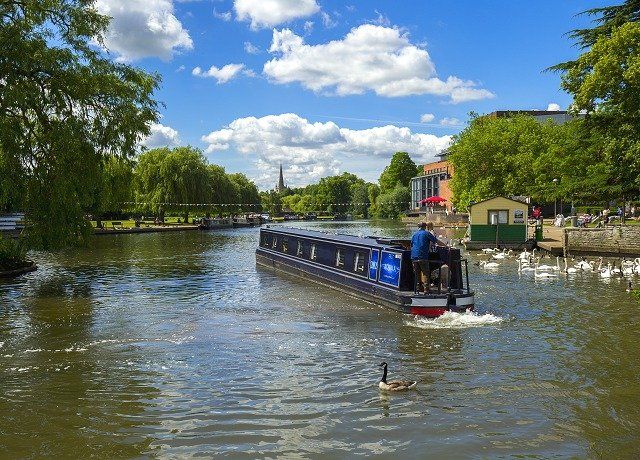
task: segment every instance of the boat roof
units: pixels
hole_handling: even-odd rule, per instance
[[[362,237],[353,235],[325,232],[324,231],[310,230],[290,227],[265,225],[262,229],[282,234],[294,236],[321,239],[333,242],[337,242],[349,245],[355,245],[389,249],[396,249],[404,250],[400,242],[408,242],[408,239],[395,239],[372,236],[368,236]]]

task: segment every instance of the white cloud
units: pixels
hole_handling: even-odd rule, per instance
[[[337,95],[363,94],[367,91],[373,91],[380,96],[393,97],[428,94],[440,96],[448,96],[453,103],[495,97],[490,91],[478,88],[476,83],[451,76],[444,81],[437,77],[435,66],[426,50],[411,44],[406,34],[402,34],[398,29],[369,24],[365,24],[351,30],[343,39],[317,45],[306,45],[304,39],[288,29],[274,30],[270,51],[278,56],[264,64],[264,72],[273,82],[283,84],[297,82],[314,91],[334,90]]]
[[[251,28],[255,30],[263,28],[270,28],[290,21],[296,19],[308,17],[320,11],[320,7],[315,0],[234,0],[234,6],[238,20],[251,22]]]
[[[305,32],[305,34],[309,34],[313,31],[314,23],[313,21],[305,21],[303,28]]]
[[[432,122],[435,118],[435,115],[430,113],[426,113],[426,114],[421,115],[420,120],[421,123],[428,123]]]
[[[560,111],[562,110],[559,104],[555,103],[549,103],[547,109],[547,111]]]
[[[180,65],[176,70],[175,72],[178,73],[182,72],[187,69],[186,68],[184,65]]]
[[[440,120],[440,125],[453,127],[462,126],[462,122],[458,119],[454,118],[445,117]]]
[[[250,54],[258,54],[260,53],[260,49],[256,46],[251,43],[252,42],[246,41],[244,43],[244,51]]]
[[[294,113],[278,114],[260,118],[250,117],[236,119],[226,127],[203,136],[202,140],[208,144],[207,152],[233,150],[253,158],[260,174],[255,178],[261,187],[273,187],[279,164],[285,164],[287,181],[293,185],[302,185],[316,181],[324,176],[339,173],[342,164],[366,163],[371,171],[350,170],[355,173],[362,174],[370,180],[375,180],[392,154],[400,150],[409,152],[416,161],[430,161],[439,152],[450,145],[451,136],[438,137],[430,134],[414,133],[408,128],[390,125],[360,130],[342,128],[332,121],[312,123]]]
[[[388,28],[391,24],[391,21],[384,15],[377,10],[375,10],[376,15],[377,13],[377,18],[371,21],[371,23],[383,26],[387,26]]]
[[[179,132],[169,126],[165,126],[161,124],[153,123],[150,128],[150,135],[141,142],[142,145],[150,149],[155,148],[168,146],[169,147],[174,147],[180,144]]]
[[[323,11],[319,14],[321,14],[321,19],[323,24],[325,28],[332,28],[336,26],[338,22],[334,20],[329,13]]]
[[[195,67],[192,71],[192,75],[199,77],[207,78],[207,77],[216,79],[218,84],[223,84],[229,81],[235,77],[244,69],[245,65],[243,64],[228,64],[220,68],[213,65],[206,71],[204,71],[199,67]]]
[[[174,7],[171,0],[97,0],[95,4],[96,9],[101,13],[112,17],[104,42],[107,49],[118,54],[118,61],[128,62],[147,57],[158,57],[165,61],[171,60],[175,52],[182,50],[189,50],[193,48],[193,42],[188,32],[174,14]]]
[[[232,14],[230,11],[224,12],[218,12],[218,11],[214,9],[213,14],[215,18],[225,21],[225,22],[229,22],[232,18]]]

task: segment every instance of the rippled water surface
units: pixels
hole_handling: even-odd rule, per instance
[[[514,260],[489,273],[471,264],[471,281],[476,291],[477,314],[448,316],[432,321],[405,316],[298,279],[256,269],[254,252],[258,238],[257,228],[224,231],[96,237],[93,247],[52,254],[35,254],[40,270],[10,282],[0,280],[0,457],[192,457],[201,456],[315,458],[345,458],[359,455],[408,458],[567,457],[634,458],[640,455],[640,305],[625,292],[626,282],[584,275],[540,281],[530,276],[518,277]],[[404,227],[369,223],[313,224],[305,225],[354,234],[409,235]],[[378,392],[379,361],[390,363],[390,375],[419,380],[416,391],[387,395]]]

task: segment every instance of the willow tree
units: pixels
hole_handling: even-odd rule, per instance
[[[134,184],[136,201],[143,204],[143,209],[154,212],[159,211],[161,206],[164,210],[187,211],[191,205],[196,204],[209,203],[212,191],[210,181],[210,174],[207,163],[201,151],[192,147],[179,147],[171,149],[165,147],[147,151],[139,155],[134,171]]]
[[[102,162],[109,155],[124,158],[132,156],[141,139],[149,133],[149,124],[157,119],[157,104],[151,97],[159,82],[159,77],[108,59],[99,46],[109,23],[109,18],[98,13],[93,7],[94,0],[13,0],[0,2],[0,186],[0,198],[20,199],[30,222],[29,235],[34,246],[53,248],[80,242],[89,231],[84,214],[94,206],[95,190],[101,183]]]

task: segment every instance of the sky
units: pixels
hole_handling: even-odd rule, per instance
[[[436,160],[435,156],[450,144],[452,136],[464,128],[471,112],[482,114],[498,110],[565,110],[572,99],[560,89],[560,77],[544,69],[577,56],[579,51],[565,35],[571,29],[588,26],[590,18],[578,15],[583,10],[612,3],[604,0],[346,0],[96,0],[97,9],[113,18],[104,43],[111,58],[160,74],[163,80],[155,96],[163,105],[159,122],[151,127],[151,135],[142,143],[147,147],[190,145],[202,149],[209,162],[222,165],[229,172],[243,172],[263,190],[275,187],[281,162],[286,184],[293,187],[316,182],[322,177],[347,171],[375,182],[395,151],[407,151],[417,164]]]

